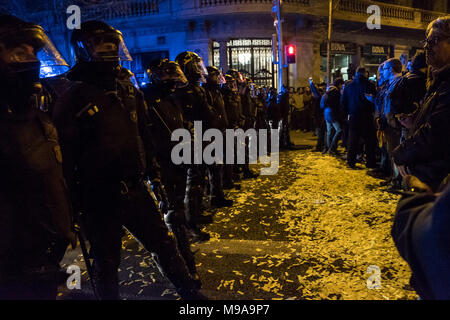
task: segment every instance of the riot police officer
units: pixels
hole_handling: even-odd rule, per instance
[[[205,83],[207,72],[203,59],[193,52],[187,51],[179,54],[176,58],[176,62],[179,64],[189,83],[186,87],[177,89],[175,95],[178,102],[182,106],[185,123],[185,127],[191,131],[192,136],[194,136],[194,121],[201,121],[203,129],[215,128],[217,116],[213,108],[208,104],[206,96],[205,89],[200,86],[201,81]],[[186,218],[189,229],[194,241],[206,241],[210,238],[209,234],[200,230],[199,225],[200,222],[212,222],[211,215],[203,215],[203,204],[202,206],[206,171],[206,167],[202,164],[191,164],[187,170],[186,195],[185,199],[186,207]]]
[[[77,239],[72,231],[72,216],[71,207],[62,170],[62,158],[56,130],[47,116],[40,109],[45,109],[45,93],[40,82],[40,69],[48,63],[68,67],[42,29],[39,25],[25,22],[13,16],[5,15],[0,17],[0,174],[1,178],[0,187],[0,299],[55,299],[57,292],[57,272],[69,240],[75,247]]]
[[[60,133],[67,179],[70,183],[77,208],[82,214],[80,222],[86,233],[90,243],[97,294],[102,299],[119,299],[118,277],[117,273],[120,262],[122,226],[138,239],[145,249],[150,251],[161,272],[174,284],[179,295],[184,299],[201,298],[197,290],[197,284],[191,276],[177,248],[175,240],[170,235],[154,202],[144,184],[144,180],[148,178],[152,181],[157,181],[159,177],[158,168],[154,156],[153,143],[147,129],[149,123],[146,103],[141,92],[135,88],[130,80],[131,73],[120,66],[119,60],[132,60],[123,41],[121,32],[101,21],[88,21],[81,24],[81,29],[74,30],[71,37],[71,44],[76,55],[76,64],[67,74],[68,80],[77,81],[56,103],[54,114],[55,123]]]
[[[156,59],[149,64],[147,71],[151,83],[142,88],[148,107],[149,117],[151,120],[149,128],[151,133],[158,136],[157,141],[155,138],[156,148],[156,155],[161,167],[161,181],[164,192],[155,192],[161,195],[160,201],[166,225],[174,234],[177,240],[178,247],[185,261],[191,275],[200,283],[196,268],[194,256],[191,250],[186,231],[187,227],[185,215],[184,200],[186,189],[186,168],[183,164],[179,165],[175,165],[171,158],[171,151],[175,143],[171,139],[172,133],[179,128],[184,128],[184,119],[181,107],[176,103],[172,95],[176,88],[185,87],[188,82],[179,65],[175,62],[165,59]],[[152,181],[152,189],[159,188],[159,181]],[[166,193],[166,197],[162,196]],[[167,201],[167,205],[163,204]]]
[[[232,76],[226,73],[225,78],[225,83],[222,85],[220,90],[222,94],[224,101],[224,105],[227,117],[228,123],[227,129],[235,129],[239,128],[242,121],[243,117],[240,112],[240,99],[239,94],[237,90],[236,82]],[[224,168],[223,181],[223,189],[229,189],[234,188],[238,190],[240,189],[240,185],[235,183],[237,176],[233,175],[234,169],[234,164],[225,164]],[[226,147],[224,156],[226,157]]]
[[[256,118],[255,107],[252,100],[249,87],[246,81],[238,70],[234,69],[230,69],[227,73],[231,75],[235,79],[240,97],[240,108],[243,119],[240,128],[245,131],[249,129],[254,129]],[[245,142],[246,146],[245,147],[246,153],[245,157],[246,161],[242,166],[243,178],[254,178],[258,175],[252,171],[249,167],[249,156],[248,152],[250,143],[256,143],[248,138],[246,138]]]
[[[225,109],[225,104],[220,89],[220,85],[224,84],[225,80],[220,70],[216,67],[212,66],[207,66],[208,75],[204,87],[206,91],[206,95],[209,106],[210,105],[215,109],[217,116],[216,122],[218,126],[217,129],[221,130],[225,137],[225,131],[228,126],[228,121]],[[225,198],[223,190],[223,163],[216,163],[208,166],[208,170],[210,190],[210,200],[211,206],[219,208],[222,207],[228,207],[232,205],[233,201]]]

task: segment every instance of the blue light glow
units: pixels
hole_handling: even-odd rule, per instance
[[[69,70],[69,66],[65,65],[56,65],[52,64],[52,62],[45,61],[41,61],[40,70],[40,78],[46,78],[60,75],[68,71]]]

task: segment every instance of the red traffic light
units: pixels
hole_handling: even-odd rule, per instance
[[[293,45],[289,45],[287,51],[289,55],[295,54],[295,47]]]
[[[284,47],[286,48],[285,49],[286,61],[287,64],[292,64],[297,62],[295,62],[296,54],[296,46],[294,45],[288,45]]]

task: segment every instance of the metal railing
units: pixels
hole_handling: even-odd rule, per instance
[[[422,11],[422,19],[421,17],[422,22],[427,23],[427,24],[441,16],[445,16],[445,14],[443,12],[442,14],[435,12],[426,11]]]
[[[274,2],[271,0],[200,0],[200,7],[208,7],[224,5],[231,5],[252,4],[271,4]],[[285,0],[282,2],[292,4],[299,4],[308,5],[310,1],[311,0]]]
[[[414,8],[408,8],[391,5],[389,5],[382,3],[376,3],[380,6],[382,18],[383,17],[394,19],[414,21]],[[367,8],[375,3],[369,2],[358,0],[341,0],[339,3],[339,11],[359,14],[363,15],[367,15]]]
[[[101,17],[106,20],[126,17],[141,16],[151,15],[159,13],[159,0],[143,0],[125,1],[126,0],[118,2],[116,1],[109,3],[103,4],[85,8],[82,11],[85,16],[90,18],[97,17]]]

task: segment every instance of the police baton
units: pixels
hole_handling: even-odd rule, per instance
[[[78,238],[80,243],[80,247],[83,255],[86,267],[90,280],[94,295],[98,301],[99,299],[100,301],[96,288],[93,276],[93,269],[86,246],[85,240],[83,235],[81,231],[80,225],[75,223],[74,226],[74,230]],[[81,215],[81,213],[78,214]]]
[[[164,120],[162,116],[160,114],[156,109],[155,107],[151,107],[148,109],[152,110],[157,117],[166,129],[169,131],[170,135],[172,135],[172,131]]]

